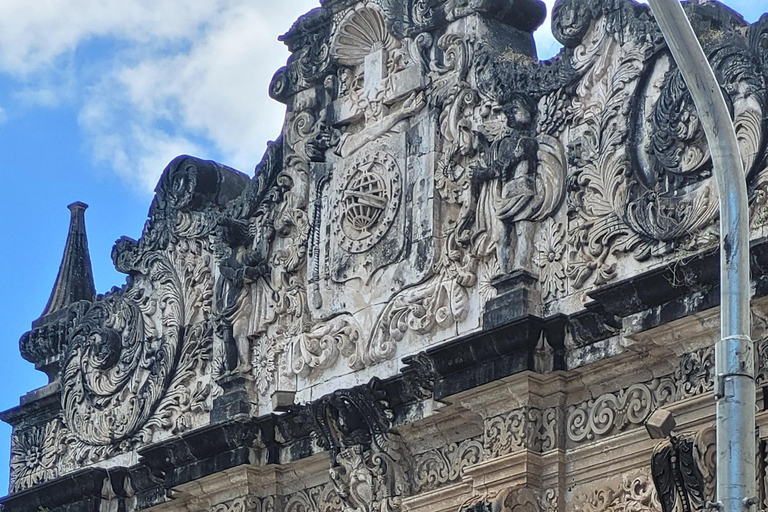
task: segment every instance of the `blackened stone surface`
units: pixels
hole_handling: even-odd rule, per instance
[[[0,499],[3,512],[39,512],[46,509],[52,512],[101,512],[102,491],[107,475],[107,470],[99,468],[89,468],[39,485],[33,488]]]
[[[516,271],[502,278],[494,280],[492,284],[497,291],[497,296],[487,302],[483,318],[483,325],[485,329],[493,329],[508,324],[526,316],[535,313],[534,309],[540,302],[535,291],[538,279],[527,271]]]
[[[259,463],[257,444],[259,430],[252,420],[234,420],[227,423],[216,424],[196,430],[188,434],[155,444],[139,451],[141,463],[149,468],[152,475],[162,475],[166,487],[170,488],[215,473],[244,464]]]
[[[437,375],[434,387],[434,398],[439,399],[527,370],[535,370],[535,350],[544,326],[543,320],[534,316],[526,316],[501,328],[467,336],[426,351]],[[414,359],[408,358],[403,361],[408,364]]]

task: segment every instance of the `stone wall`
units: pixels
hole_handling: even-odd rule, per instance
[[[628,0],[559,0],[553,11],[553,32],[565,48],[551,61],[538,62],[531,33],[545,18],[539,0],[325,0],[282,37],[293,54],[272,80],[270,95],[287,106],[284,129],[257,167],[253,178],[222,165],[182,155],[165,168],[141,238],[118,240],[111,254],[117,269],[129,276],[124,287],[95,296],[80,205],[73,208],[73,225],[50,305],[20,341],[21,353],[51,380],[1,417],[13,425],[10,495],[0,501],[10,511],[156,511],[399,512],[423,510],[658,510],[684,506],[668,488],[658,496],[651,479],[652,442],[642,424],[660,406],[673,412],[697,461],[704,496],[712,491],[712,347],[719,321],[718,203],[709,151],[689,94],[648,8]],[[751,198],[753,313],[760,389],[767,379],[768,156],[765,133],[768,96],[768,15],[751,25],[717,2],[685,6],[731,107]],[[759,434],[768,439],[768,415],[758,413]]]

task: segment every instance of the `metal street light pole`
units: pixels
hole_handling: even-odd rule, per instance
[[[680,3],[676,0],[648,0],[672,54],[690,91],[708,141],[719,192],[720,211],[721,261],[721,337],[715,348],[717,437],[717,498],[723,512],[743,512],[755,504],[755,393],[753,345],[750,335],[749,221],[746,182],[734,127],[720,87]]]

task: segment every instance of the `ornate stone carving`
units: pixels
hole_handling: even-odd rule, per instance
[[[569,407],[567,412],[566,431],[569,441],[579,443],[612,433],[615,429],[621,431],[632,425],[641,425],[656,408],[672,402],[711,391],[713,384],[713,352],[710,347],[686,355],[681,359],[678,368],[674,374],[633,385],[614,393],[605,393],[594,399]]]
[[[341,500],[334,487],[331,483],[300,491],[291,495],[285,499],[284,512],[340,512],[344,510]]]
[[[503,491],[499,494],[494,502],[494,510],[499,510],[503,512],[539,512],[543,510],[542,504],[538,493],[527,487]]]
[[[340,24],[331,49],[332,56],[343,66],[352,67],[364,64],[367,57],[379,50],[392,51],[401,43],[390,34],[381,14],[377,10],[370,8],[363,8],[351,12],[346,20]]]
[[[317,325],[309,332],[301,334],[294,339],[291,349],[290,358],[290,368],[296,375],[307,376],[313,369],[321,370],[329,367],[334,364],[340,355],[347,358],[349,366],[356,369],[362,367],[358,360],[358,350],[361,339],[360,328],[347,317],[342,316]]]
[[[489,493],[485,495],[472,497],[460,507],[459,512],[489,512],[493,511],[504,512],[556,512],[558,508],[558,491],[554,489],[539,490],[527,486],[523,487],[514,487],[497,492]]]
[[[275,512],[275,497],[272,496],[263,498],[252,496],[245,496],[222,504],[218,504],[212,507],[210,512]]]
[[[383,237],[392,224],[402,196],[400,172],[393,158],[383,152],[363,153],[346,167],[341,180],[343,188],[337,196],[337,202],[333,209],[334,217],[332,221],[333,229],[342,248],[348,252],[357,253],[366,252]]]
[[[586,494],[577,495],[573,501],[572,508],[575,512],[616,512],[628,510],[639,512],[655,512],[661,509],[657,496],[650,477],[644,473],[639,475],[623,477],[621,482],[618,486],[598,489]]]
[[[691,511],[704,509],[707,502],[716,500],[714,491],[716,439],[714,427],[695,433],[686,433],[679,435],[672,435],[669,440],[664,440],[655,447],[651,460],[651,471],[656,490],[658,494],[663,512],[671,512],[675,510]]]
[[[330,477],[344,505],[343,512],[396,512],[401,510],[402,498],[410,494],[411,487],[408,470],[410,460],[409,453],[396,434],[375,434],[369,449],[362,445],[357,445],[341,450],[336,458],[338,464],[331,468]]]
[[[78,322],[73,332],[63,367],[62,396],[65,422],[76,437],[86,444],[107,445],[130,438],[139,432],[158,409],[163,410],[187,391],[183,389],[210,358],[212,331],[206,320],[204,295],[213,293],[209,262],[204,256],[202,245],[184,242],[176,246],[171,246],[166,254],[151,253],[134,268],[151,279],[147,286],[112,295],[96,303]]]
[[[57,419],[40,426],[36,426],[20,431],[14,431],[12,439],[10,467],[10,492],[19,492],[39,483],[55,478],[59,475],[61,454],[64,450],[61,422]]]
[[[616,270],[613,254],[630,251],[638,260],[669,251],[682,244],[692,248],[708,240],[705,231],[712,223],[717,207],[709,154],[686,87],[665,51],[655,52],[663,45],[657,29],[641,11],[632,12],[628,4],[618,7],[627,16],[619,18],[596,14],[592,8],[600,3],[579,1],[562,2],[555,14],[555,25],[563,43],[575,47],[570,59],[581,78],[576,91],[575,116],[571,123],[572,135],[566,142],[572,167],[570,175],[569,275],[575,287],[581,287],[595,274],[595,285],[614,279]],[[701,11],[700,30],[710,32],[705,49],[721,82],[734,107],[733,114],[747,174],[755,167],[754,149],[763,145],[762,125],[756,120],[762,117],[765,89],[762,72],[755,64],[756,48],[732,32],[716,32],[703,20],[720,14]],[[597,16],[592,25],[586,24],[587,12]],[[628,112],[644,113],[633,121]],[[585,14],[576,19],[570,11]],[[608,54],[613,55],[608,61],[601,58]]]
[[[423,492],[435,489],[445,484],[455,482],[461,478],[465,468],[482,462],[484,457],[483,443],[480,438],[464,440],[459,443],[451,443],[446,446],[423,453],[414,457],[414,465],[412,471],[416,492]]]
[[[554,408],[550,408],[543,411],[535,408],[520,408],[503,415],[490,418],[485,420],[485,427],[484,442],[486,459],[494,458],[524,449],[536,452],[542,452],[557,448],[558,411]]]
[[[540,269],[540,279],[542,299],[556,298],[565,294],[566,289],[565,250],[565,235],[564,226],[550,218],[543,226],[537,242],[537,264]]]
[[[569,407],[567,417],[567,433],[570,440],[577,443],[586,440],[592,440],[597,436],[606,435],[615,429],[623,430],[630,425],[641,425],[653,410],[673,399],[675,395],[675,383],[671,378],[653,379],[648,383],[640,383],[615,393],[606,393],[597,398],[576,406]]]
[[[206,418],[211,405],[211,386],[209,364],[213,356],[212,304],[214,293],[212,269],[213,254],[208,238],[215,230],[214,213],[239,192],[247,177],[218,165],[181,156],[170,164],[163,175],[143,236],[138,242],[124,237],[114,247],[113,258],[118,269],[129,274],[128,285],[95,300],[89,307],[83,307],[75,317],[62,363],[61,390],[63,434],[68,438],[66,461],[96,461],[149,442],[158,431],[167,435],[183,432]]]

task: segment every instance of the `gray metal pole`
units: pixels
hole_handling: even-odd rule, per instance
[[[724,512],[742,512],[755,504],[755,392],[753,344],[750,337],[749,221],[746,182],[734,127],[720,87],[680,3],[676,0],[648,0],[672,54],[690,91],[704,129],[713,160],[714,173],[718,186],[720,207],[721,259],[721,339],[715,346],[717,438],[717,498]]]

